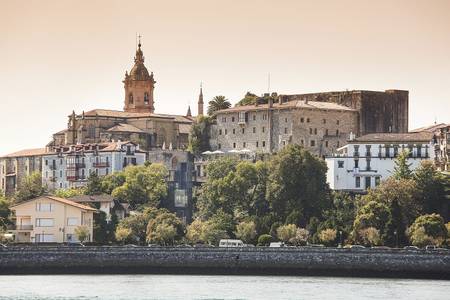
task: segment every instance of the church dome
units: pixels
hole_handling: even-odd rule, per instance
[[[134,80],[142,81],[143,80],[149,80],[152,78],[144,64],[144,58],[143,53],[141,49],[141,45],[139,42],[138,46],[138,50],[137,48],[136,53],[135,60],[134,58],[135,63],[129,74],[129,79]]]

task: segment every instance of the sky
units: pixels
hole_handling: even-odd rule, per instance
[[[398,89],[409,90],[409,129],[443,122],[450,123],[450,1],[384,0],[371,1],[361,0],[309,1],[293,0],[261,1],[247,0],[134,1],[60,0],[19,1],[0,0],[0,155],[24,149],[44,147],[51,139],[51,134],[67,127],[68,115],[74,110],[78,113],[96,108],[122,110],[124,99],[123,79],[126,70],[132,69],[136,43],[136,33],[141,34],[146,67],[155,75],[155,113],[185,114],[190,104],[194,115],[201,81],[206,102],[216,95],[224,95],[234,104],[248,91],[259,94],[269,91],[285,94],[347,90],[377,90]],[[270,73],[270,89],[268,83]]]

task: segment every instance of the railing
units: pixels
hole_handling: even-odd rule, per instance
[[[57,169],[56,165],[52,164],[50,166],[49,164],[49,169],[52,170],[56,170]]]
[[[67,167],[67,169],[75,169],[84,168],[86,167],[85,163],[71,163],[73,164],[68,164]]]
[[[109,167],[109,162],[94,162],[93,165],[96,168],[102,168]]]
[[[70,181],[85,180],[86,178],[85,176],[81,176],[75,175],[77,176],[67,176],[67,180]]]
[[[7,226],[7,229],[12,230],[31,230],[29,231],[33,230],[33,225],[11,225]]]
[[[355,151],[353,156],[355,157],[359,157],[360,155],[358,151]]]

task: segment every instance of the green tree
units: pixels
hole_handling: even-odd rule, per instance
[[[393,177],[398,180],[403,179],[411,179],[413,174],[413,173],[410,168],[412,164],[408,164],[409,150],[404,150],[406,151],[401,151],[398,156],[394,162],[395,166],[394,167]]]
[[[16,202],[20,202],[32,199],[38,197],[42,195],[46,192],[46,188],[42,186],[42,177],[40,172],[34,172],[27,176],[19,183],[17,191],[14,196]]]
[[[258,246],[269,246],[272,241],[273,241],[273,237],[271,235],[267,234],[263,234],[259,236],[258,241]]]
[[[216,111],[226,109],[231,107],[231,103],[227,100],[225,96],[215,96],[210,102],[209,100],[207,112],[209,116],[212,116]]]
[[[249,244],[253,242],[255,238],[257,233],[256,230],[256,226],[254,222],[252,221],[248,221],[250,222],[243,222],[239,223],[236,227],[236,234],[235,232],[236,237],[240,239],[245,243]]]
[[[362,235],[361,237],[362,230],[371,227],[378,229],[379,233],[384,234],[387,230],[387,224],[391,217],[389,208],[386,204],[379,202],[374,201],[370,201],[360,208],[357,213],[354,223],[352,235],[353,235],[353,239],[357,242],[362,243],[364,242]]]
[[[359,231],[360,243],[366,246],[375,246],[380,245],[381,241],[379,230],[373,227],[369,227],[362,229]]]
[[[442,245],[446,238],[448,233],[442,217],[437,214],[426,214],[418,217],[414,222],[408,229],[408,233],[410,240],[413,245],[420,246],[422,247],[430,244],[438,246]]]
[[[193,244],[206,242],[202,240],[202,236],[205,229],[206,223],[206,222],[198,218],[196,218],[191,224],[187,226],[186,238]]]
[[[133,242],[133,238],[132,230],[129,228],[122,227],[118,227],[115,232],[115,239],[123,244],[130,242]]]
[[[126,179],[125,173],[123,172],[116,172],[111,174],[110,174],[102,178],[101,187],[101,189],[102,193],[103,193],[111,195],[114,190],[115,189],[121,186],[125,183]]]
[[[82,226],[77,226],[74,230],[74,232],[77,238],[81,243],[85,242],[88,238],[90,233],[88,227],[84,225],[80,225]]]
[[[125,182],[123,185],[118,187],[113,190],[112,195],[114,198],[127,201],[133,209],[141,206],[150,206],[155,207],[159,206],[161,201],[167,196],[168,188],[166,180],[168,173],[167,169],[161,164],[152,164],[148,166],[129,166],[124,170]]]
[[[284,221],[288,215],[295,211],[302,212],[303,218],[299,225],[304,226],[311,217],[321,217],[323,211],[331,206],[331,200],[330,191],[326,179],[326,172],[327,168],[324,161],[314,156],[300,146],[296,145],[289,145],[272,158],[269,164],[269,171],[267,191],[267,197],[270,204],[271,208],[280,221]]]
[[[3,193],[0,189],[0,232],[5,229],[6,229],[7,225],[11,224],[11,222],[9,218],[11,213],[10,209],[9,208],[11,204],[9,200],[5,197],[4,198]]]
[[[283,225],[277,228],[277,235],[278,239],[284,242],[288,242],[293,238],[295,238],[297,231],[298,227],[294,224],[286,224],[288,225]]]
[[[53,190],[53,195],[57,197],[64,198],[68,199],[76,196],[83,195],[86,193],[86,189],[84,188],[70,188],[68,189],[58,189],[54,191]]]
[[[108,242],[108,224],[106,220],[106,213],[102,211],[99,210],[98,212],[94,214],[94,215],[93,238],[95,242],[99,243],[104,244]]]
[[[258,99],[258,97],[257,95],[250,92],[247,92],[244,97],[244,98],[239,101],[236,105],[237,106],[254,105]]]
[[[151,219],[148,224],[146,234],[147,232],[147,242],[160,244],[161,245],[173,245],[176,240],[180,240],[184,233],[184,228],[182,222],[174,213],[170,213],[166,211],[159,213],[156,217]]]
[[[336,229],[333,229],[329,228],[321,231],[319,234],[320,241],[327,246],[331,246],[335,244],[337,236],[337,232]]]
[[[207,116],[199,116],[194,123],[191,128],[189,140],[189,151],[197,155],[203,152],[211,149],[209,141],[210,139],[210,134],[211,118]]]
[[[88,178],[88,181],[85,193],[87,194],[85,195],[98,195],[102,194],[102,180],[95,172],[91,172]]]
[[[167,211],[164,209],[158,209],[151,207],[147,207],[142,212],[138,212],[125,218],[121,220],[117,226],[116,231],[116,239],[117,237],[117,231],[123,228],[129,229],[131,231],[130,235],[127,240],[127,241],[140,244],[144,244],[146,240],[147,234],[147,227],[150,220],[155,218],[159,214]]]
[[[414,175],[414,179],[417,185],[418,194],[418,198],[420,202],[423,207],[425,213],[441,213],[445,206],[445,202],[449,202],[446,198],[446,192],[445,188],[446,184],[446,180],[444,176],[438,171],[432,161],[422,161],[420,166],[416,169]]]

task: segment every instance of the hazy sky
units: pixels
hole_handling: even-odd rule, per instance
[[[66,128],[68,115],[74,110],[78,113],[96,108],[123,109],[123,79],[125,70],[131,70],[135,48],[135,33],[141,33],[146,65],[153,72],[156,80],[155,105],[157,113],[185,114],[190,103],[195,115],[199,84],[203,80],[205,101],[216,95],[225,95],[234,104],[248,91],[260,94],[267,91],[267,73],[271,73],[271,90],[280,93],[297,93],[360,89],[371,90],[405,89],[410,91],[410,129],[437,122],[450,122],[450,0],[364,1],[360,0],[310,1],[216,1],[212,0],[168,1],[12,1],[0,0],[0,155],[26,148],[43,147],[51,138],[52,133]]]

